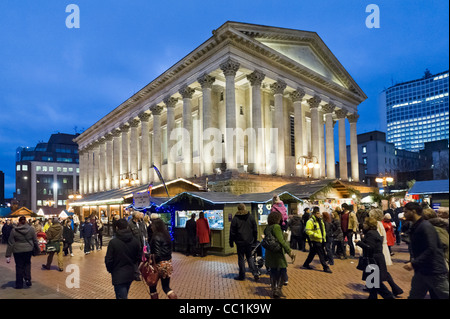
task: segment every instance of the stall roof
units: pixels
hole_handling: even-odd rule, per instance
[[[409,195],[430,194],[448,194],[449,192],[449,179],[445,179],[447,180],[439,180],[421,181],[417,181],[413,186],[408,192]]]
[[[332,182],[337,181],[332,179],[328,179],[324,180],[320,180],[316,182],[315,181],[308,184],[298,183],[290,183],[276,189],[272,193],[288,192],[301,199],[308,199],[316,193],[320,191],[327,186]]]

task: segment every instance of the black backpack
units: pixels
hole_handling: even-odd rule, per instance
[[[282,252],[282,247],[280,243],[274,235],[272,234],[273,226],[272,227],[268,226],[264,231],[265,236],[261,243],[261,244],[263,248],[272,252]]]

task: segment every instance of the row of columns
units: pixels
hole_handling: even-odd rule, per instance
[[[80,187],[83,194],[103,191],[120,188],[120,179],[126,176],[140,179],[140,184],[146,184],[155,179],[151,164],[161,169],[162,159],[161,113],[164,107],[159,104],[153,104],[149,109],[149,113],[145,111],[138,115],[138,119],[132,119],[80,151]],[[335,178],[334,130],[335,118],[337,118],[339,135],[339,162],[340,176],[342,180],[348,180],[345,128],[345,117],[350,121],[351,161],[351,172],[353,181],[359,181],[356,133],[356,122],[359,116],[337,108],[332,102],[320,106],[322,99],[315,95],[304,103],[305,91],[298,87],[290,96],[294,109],[295,155],[296,160],[302,156],[313,156],[318,159],[320,167],[313,169],[313,178]],[[226,129],[224,133],[226,169],[234,170],[238,168],[238,138],[235,142],[230,129],[237,129],[235,78],[240,65],[236,60],[229,59],[219,65],[225,77],[225,98]],[[254,142],[249,147],[249,157],[254,163],[251,170],[254,173],[265,173],[266,161],[263,155],[266,136],[264,130],[261,96],[261,85],[266,76],[261,71],[256,70],[246,76],[251,86],[252,117],[251,126],[257,132],[261,129],[262,134],[256,134]],[[287,85],[284,81],[278,80],[270,86],[274,99],[274,112],[271,126],[278,129],[278,134],[273,140],[272,151],[275,155],[277,167],[276,175],[286,175],[285,131],[284,98]],[[192,98],[195,90],[185,84],[178,91],[182,98],[182,125],[189,133],[190,143],[183,148],[184,178],[193,177],[193,153]],[[174,179],[176,170],[175,154],[170,153],[174,144],[170,135],[175,127],[175,109],[178,99],[172,96],[168,96],[162,100],[167,110],[167,166],[165,179],[170,180]],[[212,88],[215,78],[208,74],[204,74],[197,79],[201,86],[203,97],[201,131],[212,127]],[[202,173],[208,175],[213,173],[214,166],[210,152],[202,152],[208,141],[204,141],[200,145]],[[311,116],[311,153],[308,149],[306,122],[305,113],[308,105]],[[152,141],[150,141],[149,122],[151,117],[153,121]],[[299,176],[304,176],[305,172],[301,169],[295,173]],[[140,135],[138,129],[140,125],[141,129]]]

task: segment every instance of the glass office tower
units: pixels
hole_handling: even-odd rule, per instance
[[[396,148],[412,151],[418,151],[424,148],[424,143],[444,139],[449,139],[449,70],[433,75],[427,70],[423,78],[397,84],[385,90],[382,96],[382,102],[385,103],[387,112],[387,142],[394,143]]]

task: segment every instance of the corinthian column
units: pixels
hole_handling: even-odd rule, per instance
[[[302,110],[302,100],[306,93],[300,88],[290,94],[291,99],[293,103],[294,111],[294,124],[295,146],[295,164],[301,156],[305,156],[304,147],[304,135],[305,135],[304,131],[305,125],[304,110]],[[301,168],[296,168],[296,176],[304,176],[304,171],[303,167]]]
[[[205,140],[203,134],[207,129],[212,128],[212,110],[211,112],[212,104],[212,86],[215,81],[215,78],[209,75],[205,74],[200,77],[197,80],[200,84],[202,88],[203,102],[202,119],[203,117],[202,130],[202,137],[203,143],[199,143],[202,145],[202,151],[200,152],[202,159],[204,171],[205,175],[209,175],[213,174],[213,169],[214,167],[213,162],[213,158],[211,152],[205,152],[206,145],[208,144],[209,140]]]
[[[99,161],[98,166],[99,174],[99,179],[98,190],[102,192],[103,191],[105,191],[105,187],[106,167],[106,147],[105,143],[106,139],[103,137],[99,139],[99,152],[98,157],[97,157]]]
[[[140,121],[136,119],[134,119],[129,122],[130,126],[130,153],[129,157],[130,161],[130,166],[131,178],[135,179],[139,179],[138,172],[138,147],[139,141],[138,132],[138,128]]]
[[[238,62],[231,59],[229,59],[221,64],[220,67],[224,74],[226,79],[225,97],[226,103],[226,114],[225,151],[227,169],[232,170],[237,169],[237,153],[238,145],[234,145],[233,138],[237,123],[236,103],[235,96],[235,77],[240,65]],[[237,138],[235,142],[238,142]]]
[[[178,99],[171,97],[165,97],[164,101],[167,111],[167,131],[166,129],[167,137],[167,180],[171,180],[175,179],[176,173],[176,153],[173,149],[174,142],[171,138],[171,134],[175,127],[175,107],[177,103]],[[184,118],[184,113],[183,116]]]
[[[318,108],[321,101],[320,97],[315,96],[307,101],[310,107],[311,115],[311,152],[313,157],[318,161],[320,158],[320,133],[319,131],[321,122],[319,118],[319,112]],[[315,168],[314,166],[313,171],[313,175],[312,173],[313,178],[319,178],[320,172],[320,168]]]
[[[115,130],[111,132],[113,139],[113,170],[112,185],[113,189],[119,189],[120,187],[120,174],[121,152],[121,134],[120,130]]]
[[[335,174],[335,165],[334,142],[333,118],[333,113],[336,106],[332,103],[325,104],[327,105],[322,106],[322,110],[323,110],[325,114],[326,136],[326,175],[328,179],[335,179],[336,175]]]
[[[278,81],[270,85],[271,90],[274,95],[274,122],[274,128],[278,129],[277,147],[276,148],[277,174],[280,175],[285,175],[285,122],[284,115],[283,94],[286,87],[287,86],[285,82],[279,79]]]
[[[359,117],[359,115],[355,113],[355,114],[348,115],[347,118],[350,124],[350,146],[351,166],[351,170],[352,180],[356,182],[359,182],[359,161],[358,156],[357,135],[356,124]]]
[[[105,137],[106,150],[105,169],[105,190],[107,191],[112,189],[113,171],[113,135],[108,133]]]
[[[85,183],[85,162],[84,158],[85,150],[83,149],[79,149],[78,153],[79,155],[79,182],[80,194],[83,195],[86,193],[85,186],[84,181]]]
[[[265,75],[261,71],[255,70],[254,72],[247,76],[252,88],[252,126],[253,130],[254,138],[251,145],[249,145],[249,163],[253,163],[253,173],[259,174],[265,172],[264,161],[264,156],[261,155],[264,154],[264,135],[262,114],[261,93],[261,86],[263,79],[264,81]]]
[[[147,185],[150,181],[149,179],[150,165],[149,160],[150,156],[150,152],[149,127],[149,121],[151,114],[145,112],[138,115],[141,121],[141,157],[142,183]]]
[[[120,172],[122,176],[122,178],[126,177],[130,171],[129,170],[129,132],[130,128],[128,125],[124,124],[120,126],[121,134],[122,149],[121,150],[122,159],[121,166],[121,170]]]
[[[90,194],[94,192],[94,163],[93,156],[94,158],[93,145],[91,144],[87,147],[88,155],[88,166],[87,164],[88,170],[88,193]]]
[[[162,141],[161,136],[161,122],[160,117],[163,107],[159,105],[153,105],[149,108],[153,116],[153,126],[152,159],[152,165],[156,166],[161,172],[162,155],[161,150],[161,145]],[[153,174],[153,179],[154,181],[158,180],[158,176],[155,174]]]
[[[347,161],[346,140],[345,123],[345,119],[347,114],[346,110],[341,109],[334,111],[338,119],[339,146],[339,165],[340,179],[344,181],[348,181]]]
[[[179,92],[182,96],[183,100],[183,127],[185,131],[183,143],[183,153],[184,173],[184,177],[188,178],[193,176],[193,134],[192,111],[191,100],[195,90],[186,85],[179,90]],[[190,140],[185,140],[188,138]]]

